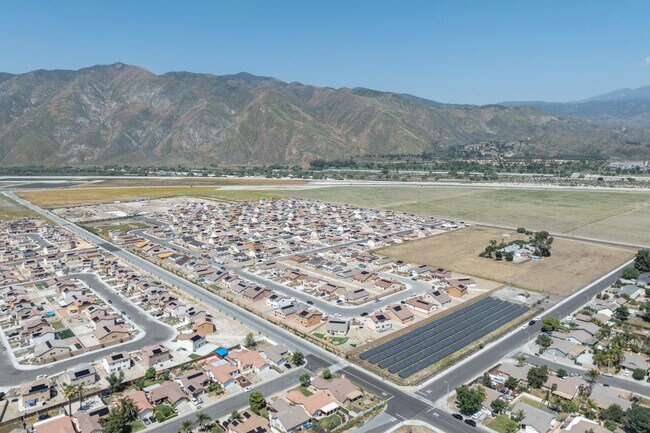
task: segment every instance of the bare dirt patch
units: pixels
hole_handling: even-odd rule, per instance
[[[518,264],[479,257],[478,255],[492,239],[499,241],[503,238],[507,242],[518,238],[517,232],[491,228],[474,226],[469,228],[439,235],[416,241],[390,247],[379,250],[381,254],[413,262],[450,269],[456,272],[463,273],[523,288],[560,296],[567,296],[595,280],[601,275],[631,259],[635,253],[634,249],[566,239],[555,238],[552,249],[552,256],[536,261],[530,261]]]

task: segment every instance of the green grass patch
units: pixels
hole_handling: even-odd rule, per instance
[[[302,386],[296,388],[300,393],[306,397],[313,395],[313,393],[306,388]]]
[[[334,345],[342,345],[346,343],[349,339],[348,337],[332,337],[331,340]]]
[[[193,353],[189,355],[189,358],[194,360],[195,359],[200,358],[201,356],[197,354]]]
[[[321,427],[327,430],[331,430],[341,425],[342,421],[341,417],[336,414],[334,414],[327,417],[323,418],[318,421]]]
[[[322,333],[314,333],[313,335],[318,338],[323,339],[325,335]]]
[[[63,340],[69,338],[74,337],[74,333],[69,329],[65,329],[61,331],[60,331],[55,334],[59,339]]]
[[[503,414],[499,414],[496,418],[488,420],[485,424],[487,427],[500,433],[506,433],[515,429],[513,428],[519,425],[517,422],[510,419],[507,415]],[[512,427],[512,430],[509,430],[508,427]]]
[[[60,330],[64,328],[64,326],[61,322],[58,321],[50,323],[50,326],[56,331]]]
[[[140,420],[136,420],[131,422],[127,424],[129,426],[130,430],[131,433],[134,433],[141,430],[145,429],[145,427],[144,423]]]

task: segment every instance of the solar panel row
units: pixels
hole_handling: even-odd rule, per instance
[[[482,328],[477,334],[471,335],[448,346],[447,346],[441,351],[416,363],[410,367],[404,370],[399,373],[400,377],[406,378],[426,368],[479,339],[525,313],[529,309],[525,307],[521,307],[506,316],[493,323],[488,327]]]
[[[458,323],[455,323],[435,334],[428,337],[417,344],[412,345],[379,363],[380,368],[386,368],[400,361],[406,360],[410,357],[430,348],[434,345],[445,344],[451,338],[461,338],[465,336],[468,329],[474,326],[489,323],[497,318],[502,314],[508,314],[505,310],[514,305],[506,302],[502,302],[474,316],[464,316],[458,319]]]
[[[372,356],[388,350],[389,349],[419,336],[429,331],[436,329],[444,324],[463,316],[467,315],[476,310],[482,309],[499,302],[501,302],[489,296],[478,301],[439,319],[433,321],[413,331],[391,340],[381,345],[366,351],[360,355],[361,359],[367,359]]]
[[[508,314],[514,309],[520,308],[513,304],[509,304],[499,310],[499,311],[489,315],[475,322],[469,322],[461,329],[453,329],[431,339],[425,343],[429,343],[416,352],[412,352],[412,357],[405,357],[399,362],[391,364],[389,371],[395,373],[400,371],[418,361],[434,353],[448,345],[454,342],[467,337],[483,327],[488,327],[493,322],[497,320],[504,315]]]

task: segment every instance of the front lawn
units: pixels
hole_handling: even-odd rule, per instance
[[[511,420],[506,414],[501,414],[497,416],[497,417],[486,422],[486,426],[500,433],[507,433],[510,431],[515,431],[514,428],[518,426],[518,422]],[[511,426],[511,430],[507,429]]]
[[[323,418],[318,421],[321,427],[327,430],[331,430],[341,425],[342,421],[341,417],[336,414],[334,414],[327,417]]]

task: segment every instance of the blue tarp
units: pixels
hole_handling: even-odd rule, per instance
[[[228,355],[228,350],[224,348],[220,348],[215,351],[215,353],[218,355],[222,357],[224,357]]]

